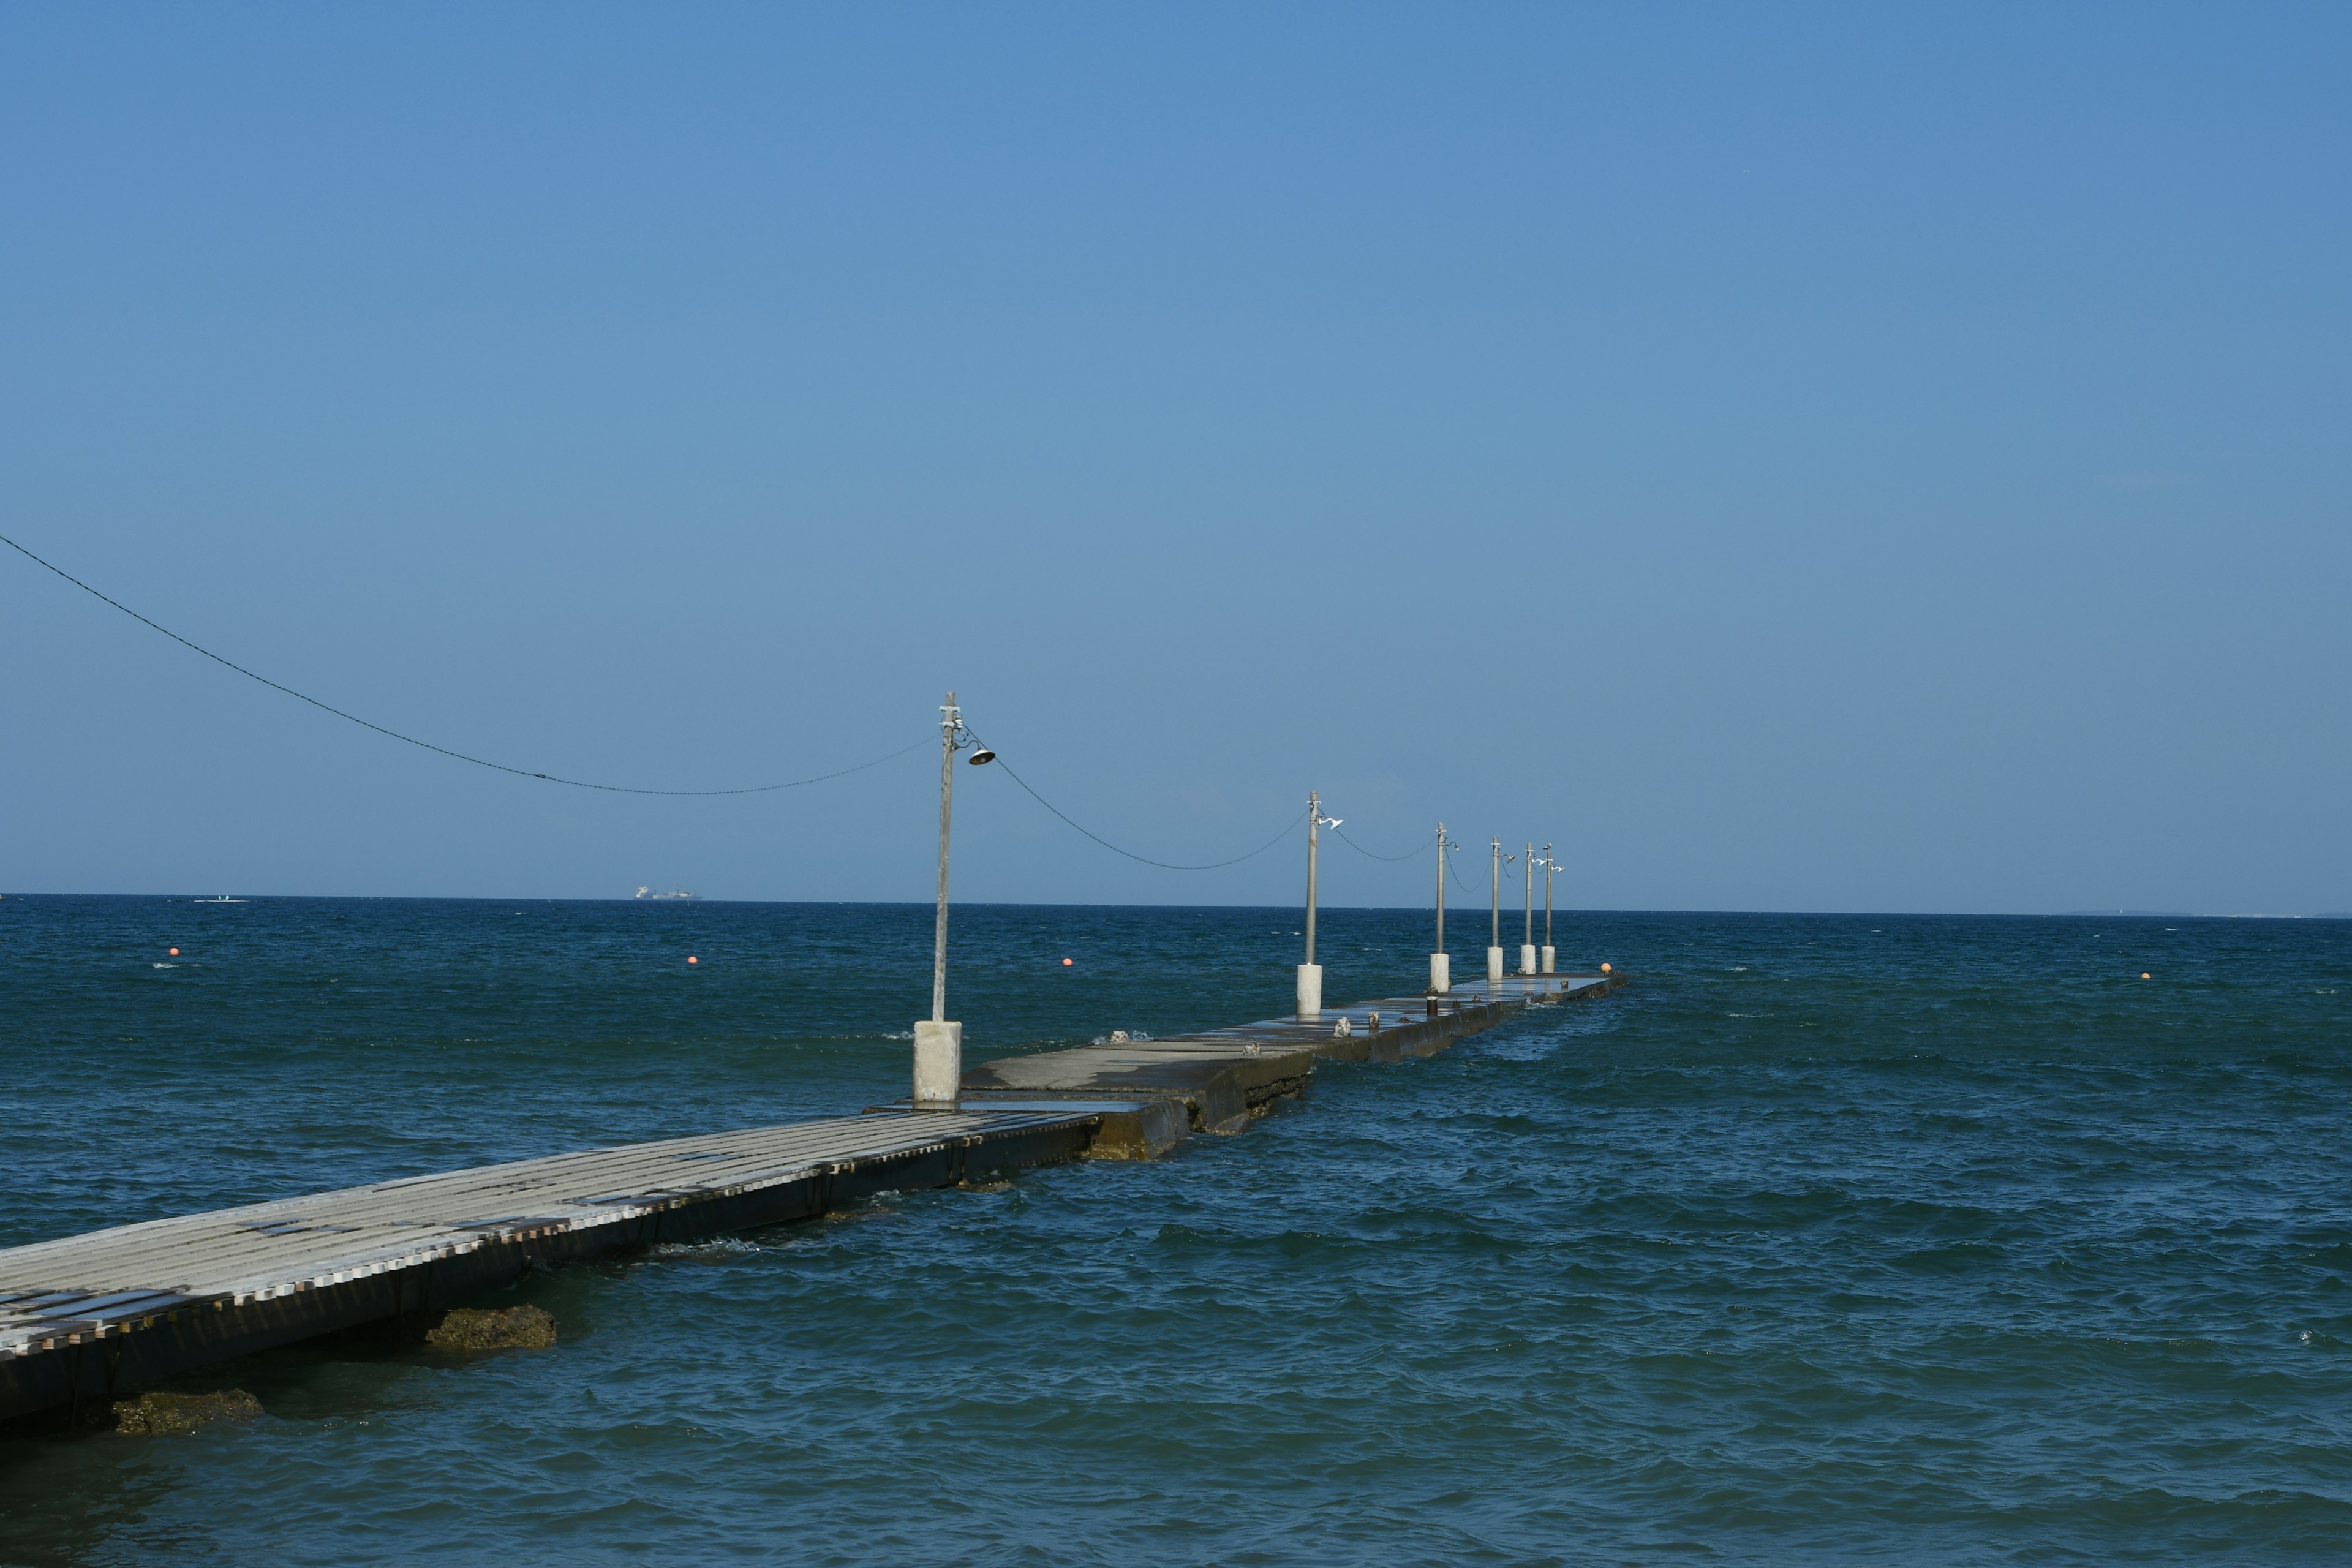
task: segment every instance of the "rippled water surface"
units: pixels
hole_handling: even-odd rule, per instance
[[[26,1563],[191,1562],[1408,1563],[2343,1561],[2352,1547],[2352,922],[1580,914],[1560,923],[1562,960],[1617,962],[1635,984],[1604,1002],[1550,1009],[1414,1064],[1323,1068],[1310,1093],[1236,1139],[1196,1138],[1164,1163],[1033,1171],[1000,1190],[897,1194],[818,1223],[534,1277],[506,1294],[556,1313],[559,1348],[467,1361],[353,1347],[274,1352],[189,1383],[252,1390],[267,1418],[190,1436],[0,1440],[0,1561]],[[467,1163],[834,1113],[904,1091],[909,1021],[928,1006],[929,910],[872,906],[43,899],[0,900],[0,1243]],[[980,1056],[1243,1021],[1286,1004],[1296,919],[1270,910],[982,909],[959,912],[952,1007]],[[1333,1000],[1414,989],[1427,936],[1418,913],[1328,911],[1322,955]]]

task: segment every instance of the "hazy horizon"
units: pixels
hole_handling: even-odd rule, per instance
[[[2352,911],[2205,911],[2133,910],[1774,910],[1625,908],[1555,904],[1554,916],[1685,915],[1902,919],[2352,920]],[[294,893],[241,890],[226,895],[235,900],[268,900],[559,903],[589,902],[892,907],[931,911],[933,901],[907,900],[766,899],[707,896],[688,890],[685,899],[633,895]],[[1303,900],[1290,904],[1150,902],[1145,901],[1085,902],[1048,900],[957,900],[950,909],[1032,908],[1213,910],[1261,910],[1296,915],[1303,913]],[[86,898],[163,899],[212,902],[221,895],[191,889],[163,891],[74,891],[35,889],[0,892],[0,899]],[[1431,905],[1336,903],[1319,900],[1318,910],[1434,916]],[[1503,910],[1507,941],[1516,944],[1510,922],[1523,918],[1523,906],[1507,901]],[[1474,905],[1447,903],[1449,923],[1481,912]],[[1544,912],[1538,904],[1535,917],[1539,923]]]

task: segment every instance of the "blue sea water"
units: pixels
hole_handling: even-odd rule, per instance
[[[1417,1063],[1324,1067],[1308,1095],[1236,1138],[1196,1138],[1166,1162],[1040,1169],[998,1190],[897,1194],[820,1222],[533,1277],[500,1297],[546,1305],[564,1331],[556,1350],[467,1360],[352,1346],[286,1349],[193,1381],[250,1389],[267,1417],[189,1436],[0,1441],[0,1563],[1388,1563],[2337,1562],[2352,1555],[2352,922],[1576,913],[1559,923],[1564,962],[1613,961],[1634,983],[1606,1001],[1546,1010]],[[843,1111],[904,1091],[909,1022],[928,1006],[929,910],[880,906],[11,898],[0,902],[0,1244],[404,1173]],[[978,908],[957,911],[951,999],[974,1055],[1061,1047],[1121,1028],[1161,1034],[1275,1015],[1287,1001],[1297,918],[1265,910]],[[1320,929],[1332,999],[1414,990],[1427,938],[1418,912],[1329,910]],[[1454,928],[1463,964],[1486,935],[1475,918]]]

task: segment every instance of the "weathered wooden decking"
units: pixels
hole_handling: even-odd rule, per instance
[[[104,1230],[0,1251],[0,1419],[110,1399],[191,1368],[374,1321],[432,1314],[540,1265],[810,1217],[876,1191],[949,1185],[971,1175],[1080,1157],[1152,1158],[1195,1131],[1233,1132],[1306,1085],[1318,1058],[1391,1061],[1428,1054],[1535,1004],[1607,992],[1614,977],[1561,974],[1466,983],[1434,1005],[1417,994],[1329,1009],[1314,1024],[1281,1019],[1171,1038],[1125,1041],[982,1061],[965,1073],[962,1110],[917,1113],[895,1105],[852,1117],[615,1147],[414,1177]]]

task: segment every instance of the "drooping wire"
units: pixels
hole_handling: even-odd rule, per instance
[[[520,777],[600,792],[667,796],[713,796],[747,795],[794,788],[865,771],[930,743],[927,738],[864,763],[812,777],[761,785],[722,789],[684,790],[642,788],[582,781],[511,766],[467,754],[386,728],[264,677],[201,646],[119,602],[37,555],[12,539],[0,535],[1,542],[103,603],[198,654],[242,676],[332,715],[384,736],[458,761]]]
[[[1015,784],[1053,815],[1090,840],[1121,856],[1156,868],[1183,871],[1198,871],[1229,867],[1255,858],[1279,844],[1305,820],[1305,810],[1289,821],[1278,834],[1253,850],[1230,859],[1199,865],[1186,865],[1161,861],[1134,853],[1111,842],[1075,821],[1035,790],[998,755],[993,761]]]
[[[1351,847],[1370,858],[1384,861],[1400,861],[1417,858],[1419,854],[1429,852],[1432,846],[1424,845],[1402,855],[1393,856],[1380,855],[1363,848],[1340,829],[1334,827],[1333,832]]]

